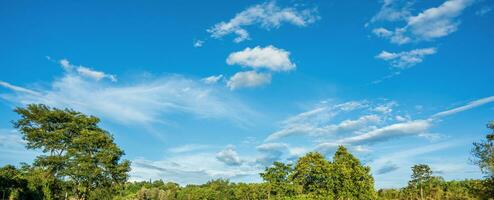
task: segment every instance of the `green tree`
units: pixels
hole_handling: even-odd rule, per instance
[[[269,184],[267,185],[269,192],[269,196],[273,195],[276,196],[282,196],[293,195],[294,191],[290,179],[289,181],[289,176],[293,170],[291,164],[286,164],[279,162],[274,162],[272,166],[266,168],[264,172],[260,173],[260,176]]]
[[[424,193],[423,189],[426,182],[430,181],[432,178],[432,171],[430,167],[428,165],[424,164],[417,164],[419,165],[414,165],[412,168],[412,172],[411,179],[409,182],[409,186],[419,189],[420,193],[420,199],[424,199]]]
[[[345,147],[339,146],[338,150],[335,153],[332,164],[330,178],[332,182],[332,189],[336,200],[337,199],[376,199],[376,194],[374,188],[374,180],[370,172],[370,168],[366,166],[361,165],[360,161],[350,153],[349,153]]]
[[[479,142],[475,142],[472,150],[472,154],[474,158],[473,162],[479,166],[482,171],[486,176],[486,178],[484,181],[484,195],[488,197],[494,197],[494,121],[489,122],[486,127],[492,131],[486,135],[486,140]]]
[[[300,193],[305,194],[317,196],[323,196],[331,199],[334,195],[331,190],[332,186],[332,181],[330,176],[331,170],[331,166],[330,162],[325,159],[323,155],[317,152],[309,152],[304,156],[299,159],[296,164],[293,172],[290,177],[293,182],[297,186]]]
[[[44,154],[35,159],[34,166],[45,171],[58,182],[63,182],[63,187],[72,189],[74,195],[79,199],[95,198],[103,194],[111,194],[113,188],[120,184],[124,183],[128,177],[127,173],[130,169],[130,162],[126,160],[120,161],[121,156],[125,154],[114,142],[112,136],[98,126],[100,120],[96,117],[90,116],[68,109],[58,109],[39,104],[39,105],[32,104],[24,108],[18,108],[14,110],[22,117],[14,123],[15,128],[19,129],[27,143],[27,149],[40,149]],[[65,197],[67,194],[54,193],[53,198],[58,199]]]
[[[472,153],[475,158],[474,163],[478,165],[484,173],[490,175],[494,175],[494,120],[487,125],[487,128],[491,130],[492,131],[491,133],[486,135],[486,140],[485,140],[481,142],[477,142],[473,143],[474,147],[472,150]]]

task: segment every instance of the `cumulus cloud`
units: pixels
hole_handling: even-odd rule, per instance
[[[236,14],[236,16],[227,22],[220,22],[207,30],[211,35],[211,37],[218,39],[230,34],[235,34],[236,36],[233,42],[241,42],[250,39],[249,33],[244,27],[257,25],[265,29],[276,29],[285,23],[292,24],[296,26],[303,27],[315,22],[319,17],[315,9],[299,9],[295,7],[291,7],[281,8],[277,6],[275,0],[270,2],[264,3],[252,6],[241,12]]]
[[[235,74],[228,80],[227,85],[231,90],[234,90],[240,88],[256,87],[271,83],[271,74],[267,73],[261,73],[254,71],[247,71],[245,72],[239,72]]]
[[[203,82],[207,84],[212,84],[216,83],[221,80],[223,79],[223,75],[221,73],[220,75],[212,76],[207,77],[202,79]]]
[[[375,57],[378,59],[382,59],[380,60],[388,61],[391,65],[392,66],[399,69],[403,69],[411,67],[419,63],[423,62],[424,57],[426,56],[435,54],[437,52],[436,48],[424,48],[420,49],[416,49],[409,51],[405,51],[396,53],[385,51],[383,51]]]
[[[125,124],[133,124],[137,123],[146,124],[167,122],[168,119],[177,114],[185,114],[196,117],[214,119],[225,118],[237,123],[245,124],[249,122],[248,117],[255,113],[243,103],[220,88],[206,86],[201,82],[178,75],[173,75],[150,79],[136,83],[116,84],[110,84],[83,78],[80,74],[66,73],[63,77],[54,80],[49,87],[39,88],[35,91],[30,89],[26,90],[21,90],[8,84],[0,84],[17,92],[13,93],[3,93],[0,97],[8,101],[21,105],[33,103],[40,103],[59,108],[70,108],[117,122]]]
[[[296,65],[290,60],[290,52],[286,51],[287,50],[277,48],[271,45],[265,47],[261,47],[257,46],[253,48],[247,48],[242,51],[235,52],[230,54],[226,60],[227,64],[232,65],[240,65],[245,67],[249,67],[255,69],[263,68],[267,69],[271,71],[289,71],[295,69]]]
[[[116,82],[117,80],[115,75],[107,74],[103,72],[94,70],[84,66],[78,66],[71,64],[68,59],[63,59],[59,61],[59,63],[62,67],[62,68],[68,72],[70,72],[74,71],[85,77],[91,78],[98,81],[104,78],[106,78],[112,81],[112,82]]]
[[[438,7],[428,9],[422,12],[415,16],[408,18],[408,26],[412,34],[420,39],[428,40],[437,38],[445,36],[451,33],[456,31],[460,21],[455,20],[461,14],[464,9],[472,4],[475,0],[447,0],[442,4]]]
[[[234,166],[241,165],[243,162],[240,158],[236,150],[235,151],[235,146],[231,145],[230,145],[221,151],[217,153],[216,158],[217,159],[222,162],[228,165],[232,165]]]

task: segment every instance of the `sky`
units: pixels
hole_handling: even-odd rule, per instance
[[[0,145],[0,165],[30,162],[41,152],[27,149],[20,133],[13,128],[12,122],[20,117],[11,110],[32,103],[40,103],[59,108],[68,108],[101,118],[101,127],[109,131],[126,154],[124,158],[132,161],[131,181],[164,179],[182,184],[200,184],[216,178],[226,178],[236,182],[261,182],[258,173],[275,161],[293,163],[301,156],[310,151],[322,152],[329,161],[338,145],[344,145],[366,165],[370,166],[377,188],[402,187],[410,180],[411,166],[422,163],[430,165],[435,174],[449,180],[483,177],[480,171],[471,161],[472,143],[482,140],[488,132],[485,125],[494,118],[494,27],[494,2],[490,0],[437,0],[303,1],[299,0],[257,1],[127,1],[0,1]]]

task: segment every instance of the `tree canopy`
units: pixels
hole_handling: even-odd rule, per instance
[[[107,132],[98,126],[100,120],[93,116],[88,116],[81,113],[68,109],[59,109],[37,104],[33,104],[23,108],[18,108],[14,110],[22,117],[14,123],[14,127],[18,129],[27,143],[26,146],[29,149],[39,149],[44,153],[35,159],[33,167],[46,172],[45,176],[51,176],[54,180],[53,184],[70,189],[78,199],[86,199],[91,197],[90,195],[110,194],[112,189],[116,186],[125,182],[128,176],[127,173],[130,169],[130,162],[126,160],[121,161],[121,156],[125,154],[114,142],[112,136]],[[67,194],[54,193],[52,198],[59,198]]]

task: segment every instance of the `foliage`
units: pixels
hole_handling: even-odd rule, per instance
[[[492,131],[486,135],[486,140],[479,142],[475,142],[472,150],[472,154],[474,157],[474,163],[478,165],[482,171],[486,175],[486,179],[483,182],[483,196],[488,197],[494,198],[494,121],[489,122],[486,127]]]
[[[366,166],[362,166],[359,160],[347,151],[346,147],[340,146],[336,152],[333,158],[333,162],[331,166],[330,180],[332,180],[332,187],[335,199],[375,199],[376,197],[374,186],[374,180],[370,173],[370,168]]]
[[[332,184],[330,178],[331,166],[330,162],[326,160],[322,154],[315,152],[309,152],[304,156],[299,159],[296,164],[293,173],[289,176],[293,182],[297,187],[299,192],[303,194],[307,194],[317,196],[323,196],[334,197],[331,188]]]
[[[32,105],[14,110],[22,117],[14,123],[15,128],[19,129],[27,143],[26,148],[31,149],[40,149],[44,154],[36,158],[31,171],[39,171],[44,180],[49,181],[46,186],[51,193],[46,193],[47,198],[61,199],[67,196],[68,191],[79,199],[91,199],[111,194],[116,187],[126,181],[130,167],[129,161],[119,161],[124,152],[113,142],[113,138],[109,133],[98,127],[99,119],[95,117],[86,115],[69,109],[62,110],[41,105]]]

